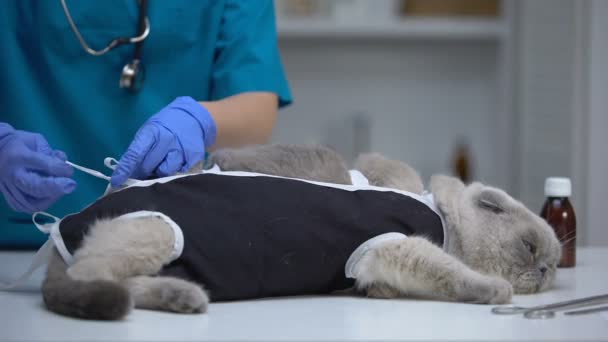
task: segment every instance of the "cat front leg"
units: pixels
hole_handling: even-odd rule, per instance
[[[507,303],[511,300],[513,289],[510,283],[501,278],[487,276],[474,271],[464,264],[424,238],[416,237],[410,237],[402,240],[387,242],[368,252],[360,261],[356,271],[356,286],[361,289],[370,289],[371,296],[380,297],[384,295],[390,298],[398,293],[404,296],[408,296],[460,302],[500,304]]]
[[[128,289],[133,299],[136,308],[168,311],[180,313],[203,313],[207,311],[209,300],[207,293],[197,284],[181,279],[170,277],[166,277],[136,276],[125,280],[124,284]]]

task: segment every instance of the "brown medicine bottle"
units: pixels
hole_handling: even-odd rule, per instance
[[[576,262],[576,219],[574,209],[569,200],[571,193],[571,183],[569,178],[550,177],[545,180],[545,195],[547,198],[542,208],[540,216],[545,219],[554,230],[562,246],[562,255],[558,267],[574,267]]]

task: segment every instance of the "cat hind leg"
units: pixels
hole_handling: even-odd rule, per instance
[[[53,252],[42,288],[43,298],[47,308],[54,312],[73,317],[92,319],[117,320],[127,315],[133,306],[133,299],[128,287],[123,284],[123,280],[140,275],[150,275],[158,273],[165,263],[169,262],[173,251],[174,237],[173,231],[169,225],[158,217],[143,217],[141,218],[119,218],[99,220],[92,225],[80,248],[75,252],[73,265],[67,266],[56,250]]]
[[[98,280],[119,281],[137,275],[150,275],[158,273],[163,266],[170,261],[174,243],[174,233],[170,226],[164,221],[158,217],[120,218],[105,220],[99,220],[93,224],[81,247],[77,250],[74,256],[74,263],[68,268],[67,272],[72,279],[85,281]]]
[[[181,279],[170,277],[135,276],[127,279],[123,282],[128,289],[133,299],[136,308],[167,311],[181,313],[206,313],[209,301],[209,297],[202,287],[194,283]]]

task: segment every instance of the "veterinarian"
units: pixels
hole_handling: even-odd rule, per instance
[[[78,211],[102,194],[107,184],[100,180],[72,169],[65,161],[104,171],[104,157],[121,157],[117,168],[112,175],[112,185],[119,185],[127,179],[163,176],[186,170],[204,158],[205,152],[213,148],[267,142],[274,125],[278,108],[290,104],[291,96],[282,66],[277,45],[273,0],[160,1],[134,0],[89,1],[62,0],[11,0],[2,2],[0,13],[0,40],[2,44],[0,82],[0,190],[5,200],[0,203],[0,247],[36,247],[48,238],[37,230],[31,222],[31,212],[46,210],[59,216]]]

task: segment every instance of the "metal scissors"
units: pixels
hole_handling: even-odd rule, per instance
[[[495,314],[502,315],[523,314],[525,318],[532,319],[545,319],[554,317],[556,311],[570,309],[574,308],[591,306],[606,303],[608,302],[608,294],[602,294],[604,295],[599,295],[559,302],[550,304],[531,307],[523,307],[512,305],[501,306],[492,308],[492,313]],[[608,310],[608,307],[603,307],[585,310],[567,312],[570,315],[575,315]]]

